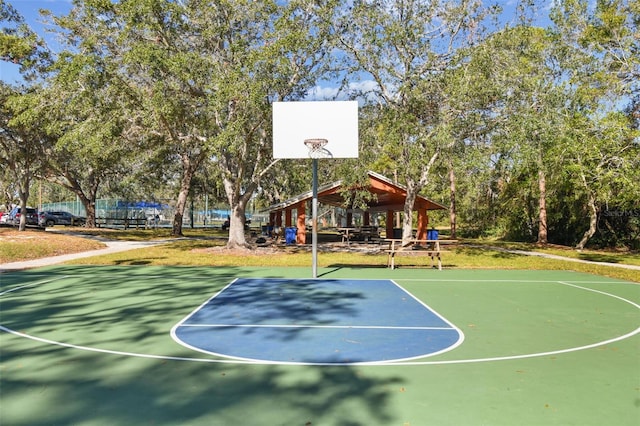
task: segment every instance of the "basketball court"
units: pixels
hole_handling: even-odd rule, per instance
[[[319,279],[309,279],[309,268],[57,267],[2,274],[0,297],[0,321],[2,424],[155,424],[260,425],[317,424],[560,425],[637,425],[640,363],[640,285],[586,274],[557,271],[472,271],[328,267],[319,269]]]

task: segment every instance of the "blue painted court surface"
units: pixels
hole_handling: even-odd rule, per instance
[[[237,279],[204,303],[173,328],[172,335],[177,342],[198,351],[238,359],[260,362],[312,364],[343,364],[389,362],[424,357],[452,349],[462,342],[463,336],[460,330],[391,280],[262,279]]]

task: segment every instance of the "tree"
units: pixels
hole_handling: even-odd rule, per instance
[[[131,158],[140,144],[134,137],[127,141],[123,132],[126,114],[125,106],[130,100],[127,94],[117,91],[123,87],[112,83],[114,75],[109,62],[89,44],[80,44],[72,51],[62,52],[48,68],[47,83],[40,90],[31,92],[20,99],[21,113],[16,118],[22,125],[38,128],[48,136],[49,144],[40,177],[62,186],[75,194],[84,206],[87,216],[87,227],[95,226],[95,207],[99,189],[107,180],[130,170]]]
[[[26,88],[14,88],[0,81],[0,163],[13,181],[17,190],[22,211],[26,211],[32,180],[42,165],[46,143],[44,134],[36,127],[25,126],[16,121],[16,115],[20,113],[18,101],[30,91]],[[41,39],[25,24],[23,19],[12,6],[0,0],[0,21],[3,25],[0,35],[0,61],[20,64],[20,71],[27,80],[31,80],[39,76],[42,66],[46,65],[49,55]],[[19,229],[24,231],[26,224],[26,214],[21,214]],[[30,90],[31,94],[39,89],[35,86]]]
[[[17,189],[21,211],[25,213],[29,197],[32,180],[42,169],[49,141],[37,125],[25,126],[15,119],[21,112],[18,105],[21,97],[27,96],[0,81],[0,165],[7,170]],[[26,214],[20,215],[19,231],[24,231],[26,226]]]
[[[548,179],[562,161],[562,150],[558,148],[559,137],[566,129],[564,119],[572,94],[562,83],[562,74],[557,65],[557,58],[551,38],[544,29],[525,25],[502,30],[491,36],[481,48],[483,57],[488,59],[493,71],[486,84],[496,90],[493,103],[493,128],[491,132],[492,156],[503,163],[509,173],[500,175],[504,187],[520,187],[516,191],[519,195],[507,201],[503,208],[509,208],[509,204],[516,203],[513,218],[523,224],[530,223],[530,212],[522,209],[528,203],[523,203],[523,195],[529,198],[536,194],[537,226],[537,243],[546,244],[548,239]],[[533,234],[532,226],[525,226],[526,232]],[[526,220],[518,218],[523,212]]]
[[[128,131],[152,138],[159,156],[181,165],[172,231],[174,235],[181,235],[183,214],[194,175],[206,163],[213,163],[219,168],[232,213],[229,247],[245,246],[243,220],[245,207],[259,185],[260,179],[272,165],[270,154],[270,106],[272,101],[299,99],[324,71],[324,61],[331,52],[323,47],[327,35],[318,18],[332,2],[295,1],[284,4],[275,1],[177,2],[156,0],[109,2],[94,0],[81,3],[60,23],[73,34],[78,45],[91,44],[93,50],[107,57],[117,75],[110,83],[119,85],[130,94],[135,106],[129,113]]]
[[[620,110],[619,99],[628,99],[631,107],[640,87],[640,41],[638,35],[640,20],[640,5],[637,1],[601,0],[591,10],[587,1],[562,1],[557,3],[551,14],[556,44],[562,51],[561,62],[572,87],[576,90],[575,108],[578,112],[571,118],[573,142],[567,145],[575,161],[568,165],[567,177],[575,182],[576,191],[585,201],[585,209],[589,218],[589,223],[582,237],[577,243],[577,248],[582,249],[595,234],[599,216],[604,205],[631,206],[639,197],[638,185],[640,160],[640,147],[638,143],[638,130],[634,126],[633,115]]]
[[[384,138],[379,151],[380,161],[389,164],[407,189],[403,220],[403,239],[411,238],[413,205],[417,195],[429,182],[431,171],[444,149],[453,144],[452,128],[455,116],[445,90],[446,74],[456,67],[464,65],[457,53],[475,40],[480,31],[480,24],[486,13],[479,2],[463,0],[452,2],[410,0],[401,2],[385,1],[375,2],[363,1],[357,2],[336,20],[340,29],[340,46],[351,61],[355,74],[374,81],[373,96],[368,96],[379,104],[378,134]]]
[[[24,19],[11,5],[2,0],[0,0],[0,22],[3,26],[0,32],[0,60],[19,65],[21,73],[26,80],[33,80],[41,76],[50,59],[50,54],[43,40],[25,24]]]

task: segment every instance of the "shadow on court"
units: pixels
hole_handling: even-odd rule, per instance
[[[356,371],[349,368],[317,369],[299,375],[287,368],[274,366],[236,366],[167,361],[158,361],[56,349],[39,351],[31,348],[28,355],[17,358],[3,356],[2,364],[9,365],[21,364],[21,370],[4,372],[2,393],[3,405],[2,424],[90,424],[129,425],[133,424],[282,425],[329,424],[342,425],[387,424],[396,416],[389,413],[390,387],[400,388],[403,382],[399,377],[377,378],[360,377]]]
[[[181,347],[170,339],[170,327],[237,276],[247,272],[240,268],[225,268],[218,271],[208,268],[59,267],[2,276],[2,291],[19,286],[26,286],[3,295],[0,301],[3,328],[48,340],[42,342],[23,338],[4,332],[0,333],[2,374],[2,407],[1,424],[100,424],[121,425],[142,424],[273,425],[338,424],[342,425],[387,424],[395,415],[389,412],[389,387],[401,387],[402,379],[394,375],[367,377],[348,367],[332,368],[223,364],[207,362],[214,358]],[[314,295],[337,311],[349,313],[348,301],[342,302],[330,294]],[[297,315],[308,317],[311,313],[302,306]],[[139,357],[132,354],[162,357],[158,359]],[[166,359],[167,356],[188,358],[192,360]],[[53,342],[77,347],[64,347]]]

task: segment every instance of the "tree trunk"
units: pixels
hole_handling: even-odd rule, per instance
[[[247,248],[247,244],[245,236],[245,208],[243,204],[238,204],[232,207],[231,212],[229,231],[229,238],[227,244],[227,248],[231,249],[242,248]]]
[[[182,229],[185,210],[188,196],[191,189],[191,184],[195,173],[205,155],[203,152],[193,158],[190,157],[188,153],[181,154],[182,174],[180,189],[176,203],[171,235],[176,237],[183,236]]]
[[[18,231],[26,231],[27,207],[27,202],[29,195],[28,190],[25,194],[23,191],[19,191],[20,205],[20,215]]]
[[[407,194],[404,206],[403,213],[403,218],[402,235],[403,245],[407,244],[409,240],[413,238],[412,232],[413,230],[413,208],[418,191],[413,183],[407,183]]]
[[[84,205],[86,213],[86,220],[85,227],[90,228],[95,228],[96,226],[96,209],[95,198],[93,201],[89,201],[88,203]]]
[[[546,177],[544,172],[541,168],[539,171],[539,177],[538,181],[539,185],[539,218],[538,241],[539,244],[547,244],[547,220],[546,197]]]
[[[402,216],[400,212],[395,212],[394,217],[395,223],[394,227],[397,228],[401,228],[402,226],[402,222],[401,218]],[[398,178],[398,171],[394,169],[393,175],[394,173],[394,178],[393,182],[397,185],[399,183]],[[393,236],[391,236],[387,238],[391,238]]]
[[[450,231],[452,239],[456,239],[456,186],[455,173],[452,164],[450,164],[449,176],[450,184],[450,207],[449,211],[450,219]]]
[[[94,184],[91,189],[89,195],[85,195],[85,194],[79,186],[76,188],[70,188],[77,196],[84,207],[86,212],[86,222],[85,227],[90,228],[95,228],[96,224],[96,211],[95,207],[97,191],[98,184]]]
[[[86,215],[86,220],[85,227],[90,228],[95,228],[96,224],[96,202],[98,190],[101,183],[101,179],[97,173],[90,172],[85,180],[84,188],[88,187],[88,191],[85,191],[76,174],[70,173],[66,170],[54,169],[55,174],[47,178],[48,181],[61,186],[67,189],[76,195],[85,209]]]
[[[231,211],[229,230],[229,238],[227,244],[228,249],[246,248],[249,247],[245,237],[245,215],[246,207],[257,186],[255,183],[250,183],[246,188],[244,193],[242,193],[238,182],[234,182],[228,179],[224,179],[223,183]]]
[[[19,226],[18,231],[26,231],[27,209],[26,211],[28,201],[30,194],[29,188],[31,180],[29,173],[26,173],[24,177],[21,180],[22,184],[20,185],[18,189],[20,204],[20,215]]]
[[[590,220],[590,224],[588,230],[584,234],[581,240],[576,246],[577,249],[582,250],[586,245],[589,240],[595,233],[597,229],[597,224],[598,210],[596,204],[594,194],[590,194],[588,203]]]
[[[183,183],[179,192],[172,224],[172,230],[171,235],[176,237],[183,236],[182,230],[184,214],[188,195],[190,188],[189,184],[186,188],[184,185],[184,177],[183,179]]]

